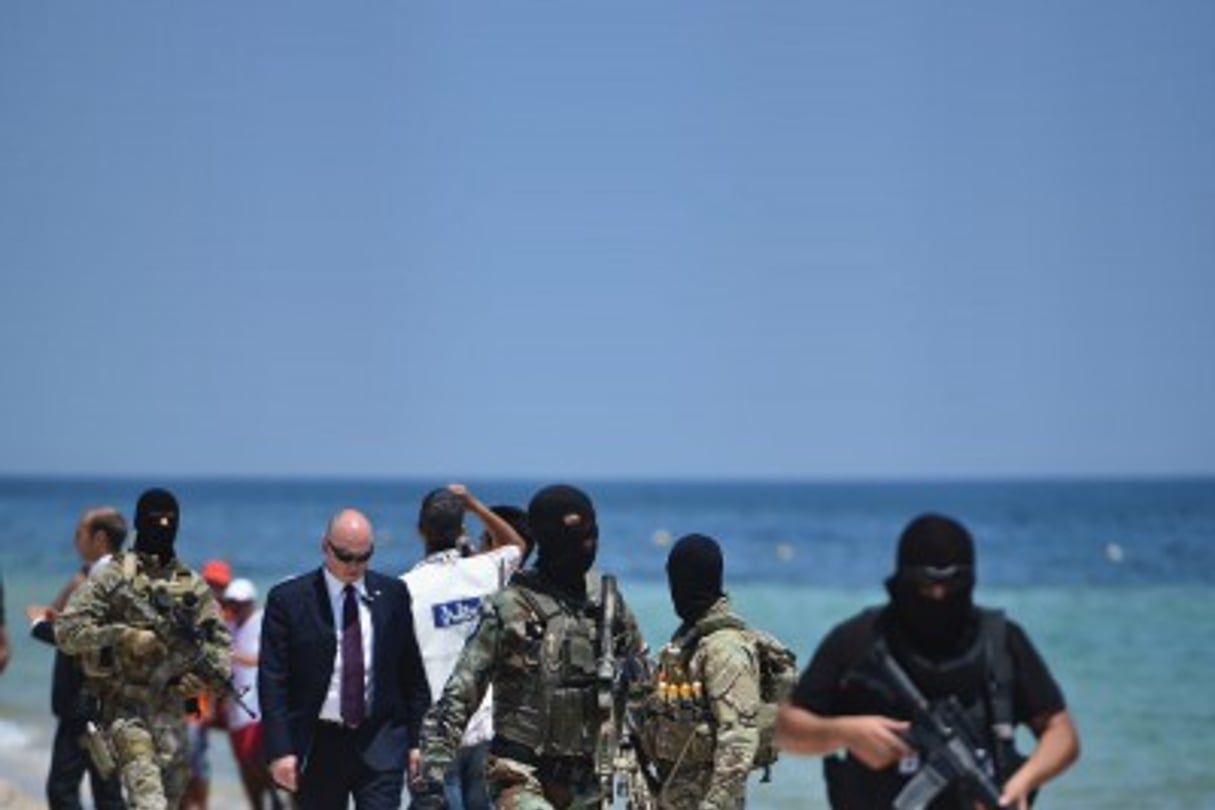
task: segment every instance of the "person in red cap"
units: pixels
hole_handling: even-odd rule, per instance
[[[222,714],[216,711],[213,695],[199,695],[198,711],[187,715],[187,758],[190,768],[190,777],[183,803],[183,810],[208,810],[210,770],[208,728],[218,725],[222,726]],[[208,559],[201,568],[201,575],[223,612],[223,594],[233,578],[231,567],[227,561],[220,559]]]
[[[227,562],[221,559],[211,559],[205,562],[201,570],[201,575],[216,595],[216,599],[221,599],[225,590],[233,579],[231,567]]]

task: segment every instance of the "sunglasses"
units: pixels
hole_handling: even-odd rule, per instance
[[[331,540],[326,539],[326,544],[331,553],[342,563],[353,564],[363,564],[368,562],[371,558],[374,552],[374,547],[361,554],[348,551],[340,548],[333,544]]]

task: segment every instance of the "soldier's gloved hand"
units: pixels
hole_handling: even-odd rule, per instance
[[[162,657],[167,653],[167,649],[154,632],[150,630],[137,628],[128,628],[123,631],[121,640],[124,651],[133,659],[153,659]]]
[[[408,810],[447,810],[447,802],[443,782],[435,779],[424,776],[408,784],[411,798]]]
[[[193,673],[188,672],[181,676],[175,688],[180,696],[185,697],[194,697],[204,692],[207,687],[206,682],[201,678]]]

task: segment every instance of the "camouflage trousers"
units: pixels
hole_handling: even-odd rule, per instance
[[[495,810],[587,810],[600,807],[599,783],[590,764],[564,772],[554,772],[546,768],[529,765],[514,759],[491,755],[487,758],[486,777],[489,791]]]
[[[182,715],[156,714],[143,715],[133,714],[115,719],[108,724],[107,731],[115,756],[115,760],[125,789],[129,810],[177,810],[185,793],[190,776],[186,753],[186,725]]]

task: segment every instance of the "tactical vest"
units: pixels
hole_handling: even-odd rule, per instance
[[[596,673],[600,615],[598,574],[587,574],[588,600],[574,606],[544,591],[533,571],[518,571],[508,592],[521,600],[526,618],[523,627],[508,628],[502,640],[504,655],[522,664],[517,676],[495,686],[494,701],[495,744],[506,740],[513,748],[526,750],[536,757],[588,757],[594,754],[600,726]]]
[[[900,655],[898,660],[914,683],[935,685],[934,694],[955,693],[955,687],[967,687],[965,695],[958,695],[972,726],[983,730],[994,767],[991,778],[1000,786],[1025,760],[1015,749],[1012,697],[1012,664],[1006,643],[1006,619],[1002,611],[979,609],[980,629],[969,648],[953,659],[937,662],[913,655]],[[914,756],[877,773],[850,756],[831,755],[823,760],[829,800],[833,810],[869,810],[880,807],[889,807],[904,785],[914,776],[919,765]],[[930,808],[971,808],[951,786],[930,804]],[[865,613],[874,623],[879,643],[885,644],[879,608],[871,608]],[[897,706],[887,704],[880,712],[893,717],[904,716]]]
[[[736,631],[755,651],[760,675],[759,694],[761,701],[756,722],[761,737],[752,764],[753,769],[768,769],[778,758],[775,737],[777,707],[792,688],[797,676],[795,655],[771,635],[749,627],[736,615],[724,615],[697,624],[692,630],[668,644],[660,651],[654,690],[644,701],[641,743],[648,756],[666,776],[681,770],[696,770],[712,763],[715,749],[715,722],[703,684],[692,675],[690,665],[698,643],[718,631]]]
[[[143,660],[127,655],[120,645],[92,651],[81,656],[82,669],[91,683],[91,688],[102,696],[141,697],[136,693],[153,686],[163,687],[168,672],[181,656],[192,654],[192,650],[182,648],[167,637],[164,628],[168,612],[183,607],[197,615],[199,595],[195,592],[192,572],[176,562],[166,578],[150,578],[136,552],[116,554],[112,564],[121,569],[121,585],[111,594],[107,620],[136,628],[153,630],[166,644],[170,654],[159,660]]]

